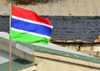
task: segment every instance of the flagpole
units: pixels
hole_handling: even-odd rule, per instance
[[[9,39],[9,45],[10,43],[9,48],[9,71],[11,71],[11,39]],[[11,3],[10,1],[9,10],[10,8],[9,15],[10,13],[9,20],[9,37],[11,34]]]

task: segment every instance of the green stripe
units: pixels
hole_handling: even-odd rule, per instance
[[[11,31],[10,39],[13,40],[26,43],[39,43],[48,44],[48,41],[50,41],[50,39],[43,37],[38,36],[25,33],[19,32],[12,30]]]

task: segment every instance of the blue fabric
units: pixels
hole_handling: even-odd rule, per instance
[[[31,23],[20,20],[12,18],[11,27],[17,29],[31,32],[40,34],[48,36],[52,35],[51,34],[52,29],[49,27],[45,27],[47,26],[40,25],[33,23]]]

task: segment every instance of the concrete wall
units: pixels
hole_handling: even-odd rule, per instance
[[[67,44],[63,43],[54,43],[56,44],[64,47],[67,48],[78,51],[78,50],[83,51],[90,51],[91,50],[96,51],[100,51],[100,44],[91,44],[93,43],[89,44],[77,44],[79,43],[75,44],[71,43],[72,44],[65,43]],[[80,48],[80,49],[79,50],[79,48]]]
[[[11,50],[12,48],[12,54],[13,54],[22,58],[27,59],[34,62],[34,57],[31,55],[21,51],[18,49],[12,46]],[[9,52],[9,45],[5,44],[0,42],[0,50],[5,50],[3,51]]]
[[[35,5],[26,5],[28,6],[21,5],[17,5],[17,6],[28,10],[35,11],[37,14],[42,15],[53,15],[54,16],[55,15],[60,16],[58,15],[63,16],[100,16],[100,8],[99,10],[100,6],[100,3],[99,5],[100,1],[100,0],[55,0],[57,1],[53,0],[51,1],[53,2],[41,4]],[[0,0],[0,15],[9,15],[9,3],[7,2],[5,1],[7,0]]]
[[[58,43],[54,43],[56,44],[64,47],[67,48],[77,51],[87,54],[91,55],[95,56],[93,55],[100,57],[100,44],[72,44]]]
[[[35,71],[100,71],[100,69],[93,68],[91,67],[83,66],[71,63],[64,62],[52,60],[47,59],[43,58],[36,57],[38,58],[34,61],[38,63],[37,68],[37,70]]]

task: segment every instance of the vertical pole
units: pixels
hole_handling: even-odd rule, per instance
[[[97,51],[97,57],[99,57],[99,51]]]
[[[9,45],[10,43],[9,48],[9,71],[11,71],[11,39],[9,39]],[[9,19],[9,37],[11,34],[11,3],[10,1],[9,10],[10,10],[9,13],[10,14]]]

